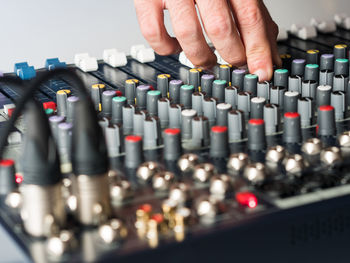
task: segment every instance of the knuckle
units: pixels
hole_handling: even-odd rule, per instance
[[[192,26],[184,26],[179,29],[175,33],[177,37],[177,38],[182,39],[188,40],[189,39],[195,39],[198,33],[196,28]]]
[[[214,37],[221,38],[226,37],[231,33],[232,27],[230,20],[223,16],[215,16],[217,17],[212,17],[206,26],[206,28],[208,35],[210,35]]]
[[[141,28],[141,31],[144,37],[150,42],[157,42],[160,40],[161,36],[161,32],[158,26],[147,24],[143,24]]]

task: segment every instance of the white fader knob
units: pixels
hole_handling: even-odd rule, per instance
[[[350,17],[348,15],[344,14],[336,14],[334,17],[334,19],[337,25],[348,30],[350,29]]]
[[[155,59],[155,54],[152,48],[147,48],[143,45],[135,45],[131,47],[130,51],[131,57],[140,62],[140,63],[144,63],[153,62]]]
[[[90,57],[88,53],[79,53],[81,54],[76,54],[74,58],[74,62],[77,67],[83,71],[86,72],[96,71],[98,68],[98,66],[97,59],[93,57]]]
[[[315,27],[313,26],[305,26],[294,24],[291,27],[291,33],[296,36],[302,39],[306,40],[312,38],[317,37],[317,32]]]
[[[315,27],[316,27],[319,32],[326,33],[331,33],[336,31],[336,22],[332,20],[329,20],[321,21],[314,18],[312,18],[310,24]]]
[[[127,58],[125,53],[124,52],[120,52],[116,49],[105,49],[103,52],[103,59],[105,63],[113,67],[118,67],[125,66],[127,63]]]

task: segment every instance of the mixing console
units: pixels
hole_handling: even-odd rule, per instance
[[[0,222],[30,259],[39,262],[117,261],[122,262],[162,261],[169,262],[256,260],[270,262],[334,262],[334,255],[340,259],[347,255],[350,227],[350,188],[349,57],[350,31],[344,28],[316,23],[314,27],[293,26],[291,31],[282,35],[279,42],[283,68],[275,70],[273,80],[260,83],[257,76],[227,64],[219,65],[211,71],[188,67],[189,63],[184,55],[163,57],[142,46],[133,46],[130,58],[114,49],[106,50],[100,62],[87,54],[77,54],[74,65],[67,65],[57,59],[47,59],[45,68],[36,70],[26,63],[16,63],[14,73],[0,78],[0,129],[7,138],[0,164]],[[21,109],[25,102],[24,113],[22,118]]]

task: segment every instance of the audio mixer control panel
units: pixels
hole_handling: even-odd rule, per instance
[[[234,257],[282,262],[294,262],[309,253],[318,262],[329,262],[324,248],[334,245],[340,250],[349,240],[350,208],[350,126],[349,55],[350,31],[340,23],[332,28],[315,22],[314,27],[294,26],[278,43],[284,67],[275,70],[272,81],[259,82],[258,77],[243,68],[235,68],[228,64],[220,64],[211,71],[188,67],[188,61],[183,54],[163,57],[142,46],[132,46],[130,57],[114,49],[104,50],[102,61],[85,54],[76,55],[73,66],[56,59],[47,59],[45,68],[35,69],[26,62],[15,64],[14,72],[0,77],[0,130],[5,139],[0,166],[0,222],[23,251],[35,262],[62,262],[103,261],[133,262],[145,260],[177,262],[230,260]],[[276,250],[272,256],[271,247]]]

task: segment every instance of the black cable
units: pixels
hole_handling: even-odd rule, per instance
[[[73,89],[75,89],[80,99],[85,100],[89,98],[89,95],[86,89],[84,84],[78,75],[71,69],[61,69],[57,69],[43,73],[31,82],[30,82],[28,88],[22,81],[15,77],[7,76],[0,78],[0,83],[17,85],[18,86],[22,86],[24,90],[16,104],[16,107],[11,117],[7,122],[0,137],[0,159],[1,161],[7,143],[7,139],[15,124],[15,123],[20,116],[26,104],[29,100],[34,99],[34,95],[35,91],[41,87],[44,83],[55,77],[59,77],[63,79],[71,85]]]

